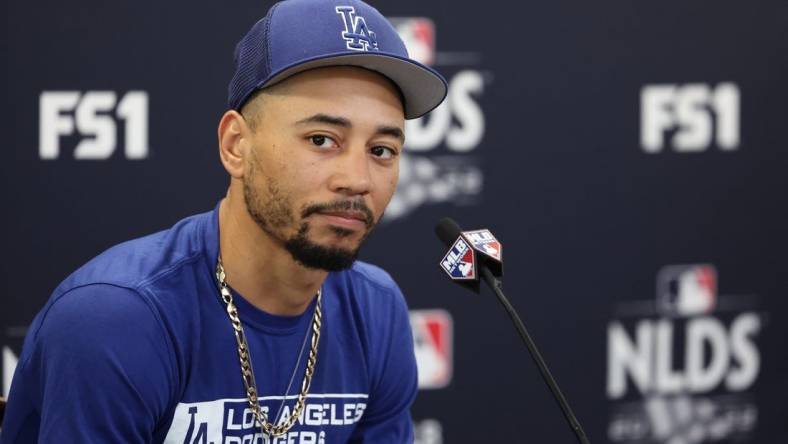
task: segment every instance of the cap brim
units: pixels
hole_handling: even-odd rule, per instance
[[[385,76],[398,86],[404,97],[404,111],[406,120],[420,117],[437,107],[447,95],[448,88],[445,79],[433,69],[412,60],[392,54],[377,52],[360,52],[356,54],[343,53],[323,56],[318,58],[300,61],[296,64],[286,67],[274,73],[256,88],[258,89],[273,85],[295,74],[315,68],[333,66],[357,66],[377,72]]]

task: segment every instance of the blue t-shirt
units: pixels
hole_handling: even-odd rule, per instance
[[[285,436],[268,440],[260,435],[246,401],[233,330],[218,292],[214,274],[218,253],[218,206],[214,211],[184,219],[168,230],[112,247],[67,278],[57,289],[31,325],[12,384],[0,444],[36,442],[89,443],[248,443],[329,444],[351,442],[382,443],[412,443],[413,431],[409,410],[417,390],[417,374],[406,304],[395,282],[380,268],[358,262],[349,270],[329,274],[323,285],[323,319],[317,363],[306,406],[293,428]],[[288,417],[300,389],[309,348],[307,343],[290,390],[285,394],[314,311],[314,301],[301,316],[285,317],[264,313],[235,293],[235,301],[247,335],[261,403],[271,419]]]

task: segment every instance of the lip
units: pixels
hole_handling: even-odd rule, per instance
[[[353,230],[366,229],[366,219],[362,212],[344,211],[339,211],[337,212],[322,212],[318,214],[326,219],[330,224]]]

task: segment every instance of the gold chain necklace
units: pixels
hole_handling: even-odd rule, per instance
[[[276,437],[283,435],[292,427],[304,409],[316,363],[322,319],[321,305],[322,297],[322,292],[319,288],[311,326],[312,333],[310,350],[300,391],[295,407],[284,424],[277,425],[269,422],[266,413],[262,411],[258,399],[258,393],[253,371],[248,344],[232,295],[227,285],[221,257],[217,260],[216,273],[218,288],[224,303],[233,328],[237,344],[242,378],[245,388],[249,407],[259,424],[264,434]]]

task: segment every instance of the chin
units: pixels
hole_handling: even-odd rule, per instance
[[[298,237],[290,240],[284,245],[296,261],[309,268],[320,269],[327,271],[340,271],[351,267],[357,256],[359,249],[360,242],[348,239],[344,242],[335,240],[329,242],[325,242],[309,237]]]
[[[366,237],[367,231],[354,228],[350,228],[332,224],[322,224],[310,230],[307,236],[314,242],[329,244],[333,246],[339,245],[358,244]]]
[[[359,249],[359,248],[364,237],[359,234],[355,233],[351,235],[343,237],[333,235],[326,239],[314,239],[313,242],[325,248],[343,250],[352,253]]]

